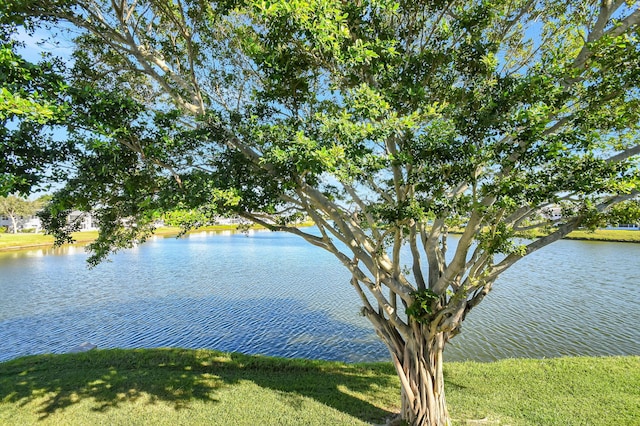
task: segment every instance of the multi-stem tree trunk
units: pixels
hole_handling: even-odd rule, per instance
[[[443,367],[443,353],[445,342],[444,333],[429,334],[426,327],[413,327],[412,337],[404,343],[402,353],[397,353],[398,349],[390,348],[393,361],[401,382],[401,418],[409,424],[417,426],[442,426],[451,424],[445,398]]]
[[[10,218],[12,223],[12,233],[15,234],[18,232],[17,226],[17,222],[16,217],[15,215],[9,215]]]

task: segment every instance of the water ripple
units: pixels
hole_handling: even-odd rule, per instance
[[[348,273],[336,259],[290,235],[270,233],[255,233],[248,237],[241,235],[199,235],[180,240],[160,238],[113,257],[112,261],[89,271],[85,265],[86,254],[79,248],[0,253],[0,361],[28,354],[65,352],[86,340],[104,348],[178,347],[206,348],[255,354],[350,361],[388,360],[388,354],[369,324],[357,314],[360,301],[350,285]],[[524,259],[498,279],[491,294],[469,314],[462,333],[451,342],[445,354],[448,360],[491,360],[514,357],[549,357],[567,355],[640,355],[639,267],[640,245],[561,241]]]
[[[371,330],[337,321],[320,311],[311,311],[299,302],[290,299],[228,300],[215,297],[206,299],[187,299],[158,300],[99,307],[88,311],[66,311],[55,314],[13,319],[0,323],[0,334],[3,338],[0,361],[28,354],[65,352],[83,341],[89,341],[101,348],[135,348],[158,347],[213,348],[220,350],[287,357],[300,357],[350,361],[383,360],[387,358],[387,351],[380,342],[371,338]]]

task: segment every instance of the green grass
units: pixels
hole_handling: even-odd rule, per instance
[[[566,238],[569,239],[587,240],[602,241],[634,242],[640,242],[640,231],[636,230],[617,230],[599,229],[592,232],[588,231],[579,230],[571,232]]]
[[[0,233],[0,251],[7,250],[16,250],[33,247],[42,246],[52,246],[54,242],[53,237],[49,235],[30,233],[19,233],[15,234],[9,233]],[[72,234],[77,243],[81,244],[90,242],[96,239],[98,235],[98,231],[87,231],[85,232],[76,232]],[[220,231],[237,230],[237,225],[212,225],[195,229],[191,232]],[[155,235],[164,235],[169,236],[174,235],[178,235],[180,231],[180,227],[162,227],[155,231]],[[310,226],[313,224],[306,222],[299,226]],[[258,225],[251,227],[255,229],[261,229]]]
[[[640,243],[640,230],[610,229],[598,229],[594,231],[580,230],[574,231],[565,236],[565,239],[574,240],[584,240],[610,242],[623,242]],[[536,238],[545,236],[549,234],[538,230],[524,232],[520,236],[524,238]],[[463,229],[454,227],[448,231],[454,234],[462,234]]]
[[[53,245],[53,237],[41,234],[21,233],[16,234],[4,233],[0,235],[0,251],[5,250],[15,250],[32,247],[41,246],[49,246]],[[581,231],[575,231],[569,234],[566,238],[571,239],[601,241],[626,242],[640,243],[640,231],[628,230],[596,230],[595,232]],[[78,243],[87,243],[93,241],[97,236],[97,231],[90,231],[86,232],[79,232],[72,234]],[[238,228],[234,225],[216,225],[197,229],[193,232],[233,230]],[[177,235],[179,232],[179,228],[164,227],[157,230],[156,235]]]
[[[12,250],[40,246],[51,246],[54,242],[54,238],[49,235],[30,233],[19,233],[15,234],[9,233],[2,233],[0,236],[0,250]],[[72,233],[78,243],[86,243],[94,240],[97,236],[97,231],[89,231],[83,232]]]
[[[40,246],[49,246],[53,245],[54,240],[52,236],[43,234],[25,233],[19,233],[15,234],[9,233],[2,233],[0,236],[0,250],[15,250],[25,248]],[[88,231],[84,232],[76,232],[72,234],[77,243],[87,243],[96,239],[98,235],[98,231]],[[214,225],[200,228],[193,232],[234,230],[237,229],[237,225]],[[164,227],[156,230],[156,235],[178,235],[180,228],[176,227]]]
[[[534,360],[513,359],[492,363],[481,363],[469,362],[448,364],[445,371],[447,396],[453,419],[486,419],[485,424],[534,425],[640,425],[640,357],[615,357],[593,358],[582,357]]]
[[[71,424],[75,425],[112,424],[194,425],[207,424],[232,425],[362,425],[382,419],[395,409],[397,381],[389,364],[375,364],[363,366],[302,360],[287,360],[222,353],[203,350],[153,349],[93,351],[79,354],[32,356],[0,364],[0,425],[32,424]]]
[[[625,242],[640,243],[640,231],[636,230],[626,230],[598,229],[594,231],[582,230],[577,230],[570,233],[564,239],[575,240],[584,240],[610,242]],[[538,231],[531,231],[522,235],[524,238],[541,237],[548,234]]]
[[[109,424],[114,425],[195,425],[208,424],[231,425],[361,425],[381,423],[399,409],[399,383],[391,364],[350,364],[227,354],[206,350],[149,349],[145,350],[100,350],[77,354],[31,356],[0,364],[0,424],[77,425]],[[640,425],[640,357],[612,357],[608,358],[567,358],[543,360],[509,360],[492,363],[448,363],[445,367],[447,396],[454,424],[569,425]]]

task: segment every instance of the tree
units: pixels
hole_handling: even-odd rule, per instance
[[[144,239],[153,232],[153,218],[158,212],[197,209],[206,215],[235,214],[271,229],[290,232],[331,253],[352,273],[351,283],[362,302],[362,311],[388,348],[401,382],[402,418],[413,425],[449,424],[442,369],[444,345],[459,333],[464,319],[488,294],[499,275],[523,257],[559,239],[578,227],[593,227],[602,222],[615,205],[638,197],[640,45],[637,40],[640,11],[636,2],[619,0],[557,2],[544,0],[340,1],[186,1],[16,0],[6,11],[7,20],[36,18],[77,34],[69,83],[84,95],[70,100],[72,116],[88,117],[87,127],[69,134],[78,149],[69,183],[56,194],[44,218],[59,242],[67,240],[71,230],[63,219],[69,209],[92,210],[102,229],[89,261],[98,262],[113,251]],[[289,225],[302,213],[315,220],[319,236]],[[539,213],[553,205],[562,208],[562,219],[550,220]],[[549,228],[547,233],[530,241],[517,238],[521,232]],[[462,232],[456,246],[449,251],[448,234],[453,228]]]
[[[18,232],[18,220],[22,217],[26,217],[34,215],[41,205],[39,202],[28,200],[14,196],[9,196],[7,197],[0,197],[0,215],[4,215],[10,218],[12,225],[11,229],[14,234]]]
[[[179,226],[188,229],[194,227],[214,224],[212,223],[207,216],[195,210],[176,210],[165,213],[162,217],[164,224],[168,226]]]
[[[631,200],[617,204],[610,209],[606,222],[609,224],[618,225],[633,226],[634,224],[640,226],[638,219],[640,216],[640,200]]]
[[[35,189],[43,189],[50,180],[54,180],[56,174],[53,165],[64,161],[69,147],[64,141],[55,138],[53,128],[64,121],[66,116],[65,86],[61,73],[62,63],[52,58],[35,65],[25,60],[16,52],[20,44],[12,39],[16,25],[4,25],[0,30],[0,101],[0,141],[0,196],[6,196],[12,193],[28,194]]]

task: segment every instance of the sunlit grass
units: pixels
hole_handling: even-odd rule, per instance
[[[600,229],[592,232],[581,230],[574,231],[567,236],[568,239],[592,240],[601,241],[609,241],[632,242],[640,242],[640,230],[616,230]]]
[[[54,238],[49,235],[30,233],[0,233],[0,250],[15,250],[39,246],[52,246],[54,242]],[[76,232],[72,234],[75,241],[80,244],[88,243],[96,239],[98,235],[98,231],[85,231],[83,232]],[[213,225],[197,228],[192,232],[205,232],[209,231],[213,232],[220,231],[234,231],[238,230],[238,226],[233,224],[227,225]],[[179,227],[162,227],[155,230],[155,235],[161,235],[170,236],[179,234],[181,230]],[[314,225],[310,221],[297,225],[301,227]],[[251,229],[264,229],[262,226],[251,226]]]
[[[584,230],[577,230],[570,233],[564,239],[577,240],[583,240],[611,242],[640,242],[640,230],[608,229],[598,229],[594,231]],[[549,234],[538,231],[531,231],[521,236],[526,238],[541,237]]]
[[[0,250],[9,250],[39,246],[51,246],[54,242],[54,238],[49,235],[29,233],[0,233]],[[76,232],[72,234],[74,239],[78,243],[87,243],[96,239],[98,235],[98,231],[85,231],[83,232]],[[237,225],[217,225],[198,228],[197,232],[206,231],[213,231],[236,230]],[[181,229],[177,227],[163,227],[156,230],[156,235],[178,235]]]
[[[453,417],[458,419],[458,424],[466,424],[460,420],[485,419],[483,424],[536,425],[619,425],[640,425],[640,357],[576,357],[534,360],[528,359],[513,359],[492,363],[465,362],[448,364],[446,370],[446,390]]]
[[[38,424],[109,425],[151,424],[170,425],[178,424],[261,425],[350,425],[382,424],[399,409],[399,382],[390,363],[356,364],[303,360],[293,360],[223,353],[207,350],[148,349],[144,350],[101,350],[78,354],[33,356],[0,363],[0,425]],[[578,357],[540,360],[508,360],[492,363],[445,363],[445,377],[448,403],[455,424],[564,425],[640,425],[640,357],[588,358]]]
[[[0,250],[12,250],[40,246],[49,246],[53,245],[53,237],[48,235],[28,233],[20,233],[16,234],[6,233],[0,234]],[[640,231],[634,230],[603,230],[593,232],[585,231],[574,231],[566,237],[572,239],[603,241],[632,242],[640,242]],[[97,236],[97,231],[76,232],[73,235],[77,243],[87,243],[93,241]],[[214,231],[237,230],[237,225],[216,225],[199,228],[195,232],[210,231]],[[176,227],[163,227],[156,231],[156,235],[176,235],[180,232],[180,228]],[[302,226],[308,226],[311,224],[305,224]]]
[[[0,249],[6,249],[42,245],[53,244],[53,237],[40,234],[24,233],[19,233],[15,234],[9,233],[0,233]]]
[[[9,233],[2,233],[0,236],[0,250],[7,249],[16,249],[33,247],[38,246],[51,246],[54,242],[53,236],[41,234],[29,233],[19,233],[15,234]],[[97,231],[88,231],[86,232],[79,232],[73,233],[74,239],[79,243],[86,243],[95,240],[98,234]]]
[[[384,419],[397,409],[397,378],[389,364],[352,365],[303,360],[290,360],[229,354],[204,350],[153,349],[149,350],[114,350],[65,355],[29,357],[0,364],[0,425],[44,424],[92,425],[96,424],[223,425],[364,425],[374,422],[384,423]]]

